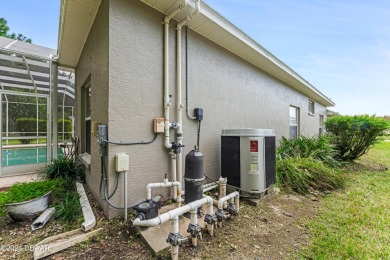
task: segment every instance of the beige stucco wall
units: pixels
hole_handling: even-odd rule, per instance
[[[101,81],[92,87],[99,89],[102,96],[96,97],[98,90],[93,91],[92,120],[109,124],[109,139],[116,141],[147,141],[153,138],[152,121],[155,116],[163,116],[163,26],[161,22],[165,16],[139,1],[116,0],[103,2],[89,37],[76,73],[78,78],[87,76],[91,70],[92,80],[95,72],[101,71]],[[220,173],[220,136],[222,129],[237,128],[274,128],[278,139],[289,134],[289,105],[300,107],[300,133],[307,135],[318,134],[319,114],[326,115],[326,108],[316,102],[315,116],[308,116],[308,98],[233,54],[223,49],[214,43],[190,30],[188,32],[189,78],[191,113],[195,107],[203,107],[205,116],[202,123],[201,140],[201,150],[204,154],[206,163],[205,168],[207,175],[216,179]],[[170,172],[168,151],[164,147],[162,133],[156,141],[149,145],[125,146],[110,145],[108,157],[111,189],[114,181],[114,163],[115,153],[126,152],[130,157],[130,168],[128,180],[128,196],[129,206],[141,201],[146,197],[145,186],[151,182],[160,182],[166,173]],[[186,118],[183,112],[184,145],[183,158],[196,143],[197,123]],[[173,96],[172,103],[176,105],[175,76],[175,22],[171,22],[170,30],[170,92]],[[93,190],[98,189],[99,162],[97,145],[93,145],[91,170],[89,184],[93,186]],[[96,32],[94,28],[106,22],[108,11],[109,35],[98,36],[104,43],[95,42]],[[97,60],[104,57],[110,61],[94,71],[95,63],[87,67],[88,59]],[[183,85],[182,100],[185,105],[185,39],[183,33]],[[122,183],[112,201],[119,206],[123,203],[123,190]],[[175,108],[171,112],[171,122],[176,119]],[[102,68],[109,63],[109,75],[107,80],[107,72]],[[167,195],[165,190],[156,190],[155,192]],[[120,212],[110,211],[109,218]],[[106,24],[98,30],[107,32]],[[88,46],[95,46],[99,49],[89,50]]]
[[[83,49],[78,63],[76,69],[76,135],[81,138],[79,153],[85,152],[85,139],[83,138],[84,128],[84,119],[83,108],[85,105],[82,98],[85,85],[90,79],[91,85],[91,115],[92,121],[97,121],[103,123],[108,123],[108,95],[109,91],[108,84],[108,74],[109,70],[108,55],[108,16],[109,4],[108,0],[103,0],[87,39]],[[86,168],[86,179],[87,183],[95,197],[99,199],[100,169],[100,158],[98,152],[98,145],[93,136],[91,139],[92,150],[90,170]],[[102,201],[98,200],[106,211],[109,210],[105,203],[101,203]]]

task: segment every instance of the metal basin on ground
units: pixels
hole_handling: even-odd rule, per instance
[[[49,203],[49,199],[51,191],[41,197],[34,199],[22,202],[5,204],[4,207],[4,211],[8,213],[10,217],[16,221],[26,221],[31,220],[37,217],[47,208]]]

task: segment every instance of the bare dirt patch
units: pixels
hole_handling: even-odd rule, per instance
[[[181,246],[179,251],[180,259],[284,259],[292,258],[298,249],[307,243],[308,237],[305,222],[317,214],[318,201],[303,196],[279,194],[273,196],[256,208],[242,201],[241,205],[240,214],[233,219],[225,222],[223,227],[217,229],[215,234],[212,238],[205,232],[197,248],[186,245]],[[96,201],[88,193],[92,207],[96,216],[98,223],[96,228],[104,227],[103,234],[88,241],[46,258],[58,260],[67,259],[170,259],[170,253],[168,249],[155,256],[143,241],[136,229],[131,226],[131,222],[124,223],[122,219],[107,220],[104,216]],[[52,221],[47,224],[44,229],[34,233],[30,232],[30,223],[23,224],[13,223],[2,219],[0,245],[33,245],[45,237],[50,236],[66,231],[57,221]],[[23,251],[20,253],[0,251],[0,259],[31,259],[32,253]]]

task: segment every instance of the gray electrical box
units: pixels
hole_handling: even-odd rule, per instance
[[[222,131],[221,142],[221,176],[227,178],[229,185],[239,188],[243,194],[259,194],[263,192],[276,181],[276,174],[275,170],[276,156],[275,152],[276,146],[275,134],[273,129],[227,129]]]

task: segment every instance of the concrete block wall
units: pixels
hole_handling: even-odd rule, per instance
[[[88,58],[95,59],[105,58],[104,66],[95,69],[102,71],[101,82],[95,83],[102,92],[96,97],[97,90],[92,92],[92,120],[108,124],[109,139],[115,141],[147,141],[153,139],[152,121],[155,116],[163,116],[163,27],[162,22],[164,15],[138,1],[118,0],[114,1],[103,1],[93,28],[98,27],[100,21],[107,25],[102,29],[104,43],[96,44],[94,40],[98,33],[92,29],[86,44],[77,72],[79,79],[90,73],[93,79],[94,63],[88,68]],[[207,176],[217,179],[220,174],[220,137],[222,129],[237,128],[274,128],[278,139],[289,134],[289,105],[300,107],[300,133],[311,136],[318,133],[320,113],[326,117],[326,107],[316,103],[314,116],[308,115],[308,104],[309,98],[207,39],[190,30],[188,36],[189,96],[192,114],[195,107],[202,107],[205,113],[201,131],[201,150],[205,156],[205,168]],[[130,157],[130,168],[128,180],[128,197],[129,205],[133,205],[145,199],[146,193],[146,185],[151,182],[160,182],[166,173],[170,174],[169,153],[164,147],[163,137],[161,133],[155,142],[149,145],[126,146],[110,145],[108,159],[110,190],[115,180],[114,166],[115,153],[126,152]],[[170,114],[170,121],[176,121],[175,61],[176,35],[174,28],[177,22],[172,21],[170,26],[169,75],[173,107]],[[184,108],[183,119],[184,142],[183,157],[196,145],[197,123],[186,118]],[[183,84],[182,101],[185,106],[185,29],[183,33],[182,80]],[[92,171],[99,170],[98,148],[96,144],[92,146]],[[123,183],[121,175],[121,183],[117,193],[112,200],[116,205],[123,205]],[[95,179],[90,177],[88,181],[95,193],[99,183]],[[105,208],[106,214],[110,217],[118,215],[120,211]],[[155,194],[169,195],[167,190],[154,190]],[[171,140],[174,141],[174,131],[171,131]],[[93,52],[88,46],[95,46]],[[80,81],[76,84],[79,92]],[[97,172],[90,175],[97,177]]]

